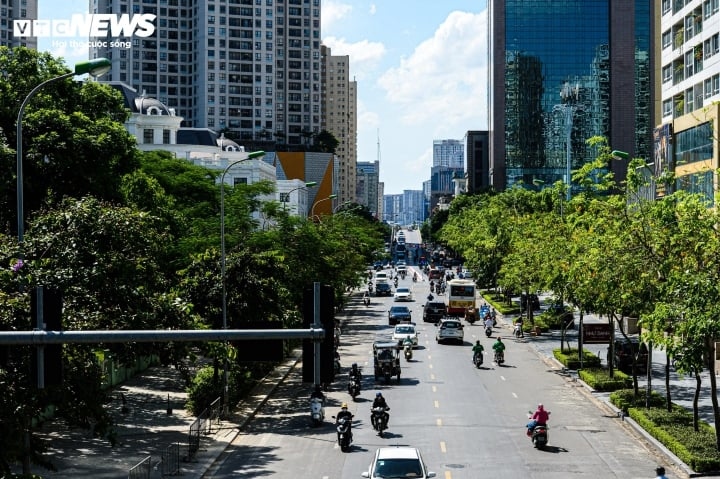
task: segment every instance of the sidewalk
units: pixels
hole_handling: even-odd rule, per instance
[[[533,347],[544,361],[564,371],[570,379],[583,385],[584,392],[598,404],[612,411],[620,417],[642,437],[667,457],[669,461],[685,473],[689,477],[698,477],[703,475],[693,471],[670,451],[648,434],[630,418],[622,416],[620,411],[609,401],[610,393],[595,391],[579,379],[576,371],[566,370],[561,363],[554,358],[553,350],[560,347],[561,331],[552,330],[539,336],[531,336],[526,334],[524,338],[517,339],[512,336],[513,327],[512,320],[517,316],[507,317],[498,314],[499,326],[508,331],[502,335],[508,341],[523,342]],[[669,376],[672,401],[691,410],[696,385],[694,377],[677,374],[672,368]],[[652,390],[662,395],[665,395],[665,368],[666,356],[663,350],[653,349],[652,354]],[[709,372],[705,371],[701,374],[702,382],[699,405],[699,419],[715,427],[710,392]],[[598,355],[603,365],[607,365],[607,353],[609,344],[586,344],[584,349]],[[571,347],[578,348],[578,315],[576,311],[575,318],[576,328],[566,332],[566,345],[569,340]],[[590,314],[583,316],[583,322],[588,324],[606,323],[607,319]],[[638,377],[638,386],[641,391],[645,391],[647,386],[646,374]],[[616,334],[621,335],[617,329]]]
[[[49,457],[59,471],[49,471],[39,466],[32,466],[32,472],[47,479],[89,477],[97,479],[128,479],[130,469],[150,456],[150,478],[162,478],[162,453],[173,444],[179,444],[179,476],[187,478],[201,478],[245,424],[265,402],[267,398],[289,373],[301,357],[301,350],[296,350],[289,358],[261,381],[244,401],[238,405],[227,420],[214,424],[211,435],[201,436],[200,447],[194,458],[187,460],[190,425],[196,420],[183,408],[187,397],[179,372],[173,368],[153,367],[126,382],[113,390],[113,401],[110,406],[117,426],[118,444],[112,448],[107,440],[93,439],[86,431],[70,430],[58,421],[49,421],[37,431],[39,437],[50,440]],[[125,399],[126,413],[122,409],[121,392]]]

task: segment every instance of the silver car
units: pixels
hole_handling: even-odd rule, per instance
[[[460,320],[456,319],[442,319],[438,325],[436,335],[436,342],[440,343],[446,340],[454,340],[462,343],[464,339],[464,335],[463,326]]]

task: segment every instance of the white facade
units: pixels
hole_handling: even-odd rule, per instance
[[[660,64],[661,78],[662,118],[664,123],[688,113],[699,110],[713,102],[720,100],[720,0],[659,0],[661,4],[660,38],[661,58]]]
[[[282,209],[290,215],[301,216],[307,217],[309,209],[309,196],[308,191],[311,187],[306,187],[306,182],[298,179],[291,180],[277,180],[277,201],[281,203]]]

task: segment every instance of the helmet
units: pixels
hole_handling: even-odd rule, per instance
[[[357,369],[358,365],[357,367],[357,363],[353,363],[351,367],[353,368],[351,369]]]
[[[655,469],[656,475],[663,475],[665,474],[665,470],[664,467],[660,466],[659,466]]]
[[[541,403],[538,404],[538,409],[541,410],[545,409],[544,408],[543,404]]]
[[[477,340],[476,343],[478,345],[480,345],[480,340]]]
[[[377,392],[376,395],[376,397],[382,397],[382,393],[381,392]]]
[[[347,409],[348,405],[347,407],[347,403],[342,403],[341,408],[342,409]]]

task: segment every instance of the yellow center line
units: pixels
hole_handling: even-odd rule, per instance
[[[442,425],[442,421],[439,417],[437,420],[436,418],[436,425],[439,427],[443,426]]]
[[[435,408],[439,408],[439,401],[435,400],[434,402],[434,406]]]
[[[442,453],[446,453],[447,452],[446,447],[446,445],[444,441],[441,441],[440,444],[440,448]]]
[[[450,471],[445,471],[444,475],[445,479],[452,479],[452,476]]]

